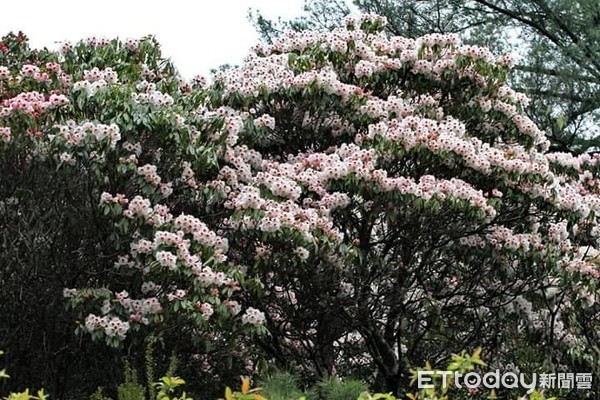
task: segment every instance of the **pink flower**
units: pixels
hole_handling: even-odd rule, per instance
[[[242,324],[248,324],[256,326],[263,325],[266,321],[265,314],[262,312],[250,306],[246,311],[242,317]]]
[[[168,251],[158,251],[155,256],[160,265],[163,266],[167,267],[172,270],[176,268],[177,264],[177,258],[175,255]]]
[[[11,137],[11,129],[8,127],[0,127],[0,140],[6,142],[10,141]]]

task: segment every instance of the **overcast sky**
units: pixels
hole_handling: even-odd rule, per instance
[[[136,38],[153,33],[162,45],[163,54],[171,58],[184,77],[190,78],[198,73],[207,75],[210,69],[226,63],[238,64],[259,38],[252,25],[247,19],[248,8],[260,9],[266,17],[291,18],[300,15],[303,2],[299,0],[181,0],[99,0],[91,2],[71,0],[30,0],[26,1],[3,1],[0,36],[12,31],[22,31],[29,37],[33,47],[57,48],[57,42],[74,41],[92,36],[128,38]]]

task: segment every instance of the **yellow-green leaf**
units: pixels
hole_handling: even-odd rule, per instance
[[[232,390],[228,387],[226,387],[225,392],[225,400],[233,400],[233,395]]]

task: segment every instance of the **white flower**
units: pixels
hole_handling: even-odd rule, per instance
[[[310,253],[309,252],[306,248],[302,247],[296,247],[296,248],[294,251],[295,254],[303,261],[308,259]]]
[[[168,251],[160,251],[156,253],[156,259],[159,263],[161,266],[165,266],[171,269],[175,269],[176,267],[177,258],[175,255]]]
[[[265,314],[257,309],[254,308],[250,306],[242,317],[242,324],[250,324],[256,326],[263,325],[266,321]]]
[[[211,304],[207,303],[201,303],[203,304],[199,304],[198,309],[202,315],[203,320],[207,320],[213,315],[214,311],[214,310]]]
[[[233,300],[226,300],[224,303],[225,305],[233,316],[238,315],[241,310],[241,306],[237,301]]]
[[[69,153],[64,152],[60,154],[59,157],[60,162],[65,163],[71,165],[75,164],[75,160],[73,158]]]

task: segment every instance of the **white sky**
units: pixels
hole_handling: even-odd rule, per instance
[[[112,38],[137,38],[150,34],[155,35],[162,46],[163,54],[171,59],[184,77],[191,78],[197,73],[207,75],[211,69],[226,63],[239,64],[251,47],[258,42],[258,35],[246,15],[249,8],[258,9],[269,18],[283,17],[288,19],[301,14],[303,0],[161,0],[103,0],[90,2],[71,0],[30,0],[26,1],[3,1],[0,36],[12,31],[22,31],[29,37],[32,47],[46,47],[57,50],[57,42],[74,41],[93,36]]]

